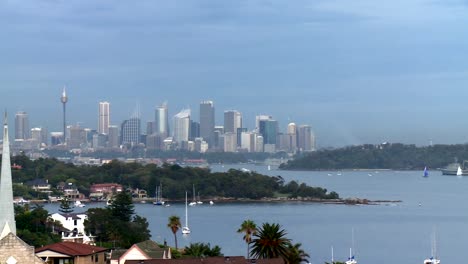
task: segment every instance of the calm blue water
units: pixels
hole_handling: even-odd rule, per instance
[[[463,248],[468,247],[468,178],[459,178],[455,176],[443,176],[437,171],[431,171],[429,178],[422,178],[422,171],[348,171],[338,172],[268,171],[265,166],[243,165],[213,166],[212,171],[224,171],[230,168],[239,168],[244,167],[268,175],[280,175],[288,181],[293,180],[315,186],[320,186],[337,192],[343,197],[355,197],[372,199],[401,200],[403,203],[360,206],[299,203],[265,204],[261,203],[239,204],[217,204],[210,206],[206,204],[195,207],[189,207],[189,223],[192,233],[187,238],[178,233],[179,247],[194,242],[208,242],[212,245],[219,245],[225,255],[246,255],[246,247],[241,234],[235,233],[244,219],[252,219],[259,225],[264,222],[279,223],[286,229],[293,242],[300,242],[309,254],[311,263],[323,263],[331,259],[331,249],[333,245],[335,260],[346,260],[352,243],[352,230],[354,230],[354,247],[355,255],[359,263],[420,263],[431,254],[431,235],[436,229],[437,239],[437,254],[443,263],[460,263],[466,259]],[[170,245],[174,245],[174,238],[167,226],[168,217],[174,214],[180,216],[184,221],[185,209],[184,204],[173,204],[169,207],[161,207],[148,204],[136,204],[136,212],[149,220],[153,240],[162,242],[165,238]],[[45,207],[51,212],[57,212],[58,204],[49,204]],[[88,206],[103,206],[103,204],[89,204]]]

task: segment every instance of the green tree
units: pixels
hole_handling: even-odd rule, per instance
[[[15,215],[17,234],[22,240],[31,245],[37,247],[61,241],[60,235],[52,233],[52,227],[49,223],[48,218],[48,212],[41,206],[36,206],[31,210],[26,207],[15,206]]]
[[[108,207],[113,217],[124,222],[130,222],[134,213],[134,206],[132,202],[132,198],[130,194],[125,192],[120,192],[113,197],[113,201],[112,202]]]
[[[278,224],[263,223],[262,226],[254,236],[254,238],[251,242],[253,246],[252,247],[251,255],[255,258],[273,258],[282,257],[286,262],[288,255],[288,246],[290,243],[290,239],[286,238],[286,231]]]
[[[224,256],[221,252],[221,248],[217,245],[212,248],[208,242],[207,244],[198,242],[196,243],[192,243],[187,247],[185,248],[183,256],[184,255],[194,257],[207,257]]]
[[[237,232],[240,233],[244,233],[244,234],[243,238],[247,245],[247,258],[249,258],[250,254],[250,244],[252,240],[252,236],[256,234],[257,230],[257,227],[254,221],[250,220],[244,220]]]
[[[286,260],[286,264],[292,264],[309,263],[308,257],[309,258],[310,257],[302,248],[301,249],[302,245],[301,243],[297,243],[295,244],[289,243],[287,246],[288,252]]]
[[[178,248],[177,239],[177,235],[176,235],[178,231],[181,227],[180,217],[174,215],[169,217],[168,225],[166,225],[170,228],[174,235],[175,242],[175,246],[176,250]]]
[[[65,214],[72,213],[74,210],[71,205],[71,201],[67,198],[64,197],[61,201],[60,208],[58,209],[60,212]]]

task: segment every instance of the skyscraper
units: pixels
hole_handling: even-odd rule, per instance
[[[110,118],[110,103],[106,101],[102,102],[99,102],[99,108],[98,133],[101,134],[106,134],[106,136],[109,132]]]
[[[312,151],[315,147],[315,139],[310,125],[300,125],[298,131],[298,148],[302,151]]]
[[[184,109],[179,112],[179,113],[175,115],[173,120],[174,122],[173,136],[173,140],[179,144],[183,144],[181,143],[186,142],[189,140],[190,120],[190,116],[191,112],[190,109]]]
[[[119,131],[118,126],[112,125],[109,126],[108,143],[108,147],[111,148],[118,148],[119,146]]]
[[[121,126],[121,144],[124,145],[136,146],[140,143],[141,129],[141,122],[139,117],[135,116],[134,116],[127,120],[124,120]]]
[[[272,119],[267,119],[269,120],[260,120],[259,123],[259,132],[262,136],[264,141],[264,144],[276,144],[277,137],[278,131],[278,123],[277,121]]]
[[[63,143],[66,144],[66,140],[67,136],[66,131],[66,104],[68,101],[68,97],[67,97],[65,88],[64,86],[63,90],[61,98],[60,97],[63,107]]]
[[[169,129],[168,114],[168,110],[167,103],[164,103],[160,106],[156,107],[155,112],[155,128],[154,132],[162,135],[165,137],[169,136]]]
[[[20,111],[16,113],[15,118],[15,139],[28,139],[30,138],[29,133],[29,124],[28,115],[25,111]]]
[[[3,145],[2,160],[0,178],[0,239],[4,238],[7,235],[11,232],[16,236],[16,227],[14,211],[13,202],[13,191],[12,184],[11,165],[10,158],[9,139],[8,132],[7,115],[5,111],[4,123],[3,138]]]
[[[224,127],[225,133],[237,133],[237,129],[242,127],[242,116],[240,112],[235,110],[229,110],[224,112]]]
[[[204,138],[204,140],[208,143],[210,148],[212,148],[213,144],[214,133],[215,121],[215,110],[214,106],[213,101],[202,101],[200,104],[200,136]]]

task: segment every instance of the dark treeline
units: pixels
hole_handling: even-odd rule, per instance
[[[468,144],[448,145],[438,145],[419,147],[397,143],[387,143],[378,145],[369,145],[352,146],[330,150],[322,150],[306,154],[299,156],[280,167],[281,169],[292,170],[326,170],[349,169],[384,169],[407,170],[421,170],[426,166],[432,169],[436,169],[445,167],[450,163],[457,161],[461,163],[464,160],[468,160]]]
[[[65,163],[53,158],[31,160],[23,155],[12,157],[12,162],[22,166],[22,170],[13,170],[13,179],[15,183],[23,183],[36,179],[46,179],[54,187],[61,183],[75,183],[81,193],[89,195],[90,186],[95,183],[118,183],[127,188],[147,190],[149,196],[154,198],[157,185],[162,185],[162,195],[164,199],[175,200],[183,200],[186,190],[192,196],[192,185],[196,190],[196,195],[204,199],[220,197],[259,199],[265,197],[271,198],[279,196],[320,198],[329,199],[335,199],[339,197],[335,192],[327,193],[326,189],[318,187],[312,187],[295,182],[285,183],[281,176],[273,177],[262,175],[255,172],[244,172],[232,169],[227,172],[212,172],[208,169],[193,167],[183,167],[176,165],[164,164],[160,166],[153,164],[143,165],[139,163],[126,163],[115,160],[101,166],[77,166],[70,163]],[[27,196],[24,185],[15,185],[15,195]]]

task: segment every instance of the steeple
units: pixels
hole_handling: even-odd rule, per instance
[[[5,111],[4,123],[3,138],[3,146],[1,167],[0,178],[0,240],[11,232],[16,236],[16,227],[14,214],[13,199],[12,178],[11,171],[10,152],[9,145],[7,112]]]

